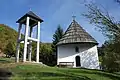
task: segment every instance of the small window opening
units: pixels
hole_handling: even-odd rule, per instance
[[[75,47],[75,52],[79,53],[77,52],[79,52],[79,48],[77,47]]]

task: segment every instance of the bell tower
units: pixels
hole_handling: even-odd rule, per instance
[[[28,54],[28,59],[31,63],[31,59],[32,47],[32,41],[33,41],[37,42],[36,57],[36,62],[39,63],[39,46],[40,42],[39,44],[40,40],[40,23],[44,22],[43,21],[43,20],[31,11],[30,11],[27,13],[19,19],[16,23],[19,23],[18,32],[18,36],[16,50],[16,57],[15,61],[18,62],[19,62],[19,57],[20,47],[20,43],[24,43],[23,58],[23,60],[21,61],[26,62],[27,52]],[[33,38],[31,37],[33,32],[33,26],[34,28],[37,24],[36,38]],[[21,30],[23,26],[24,24],[25,26],[24,38],[21,38]]]

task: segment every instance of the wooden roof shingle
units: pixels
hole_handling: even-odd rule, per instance
[[[20,23],[22,19],[23,20],[25,17],[29,16],[27,17],[31,17],[41,22],[43,22],[43,20],[41,18],[31,11],[30,11],[23,16],[17,21],[15,22]]]
[[[62,40],[61,38],[57,45],[65,44],[72,43],[93,43],[98,44],[96,40],[82,28],[74,19],[71,24],[70,24],[68,28],[65,32],[62,38]]]

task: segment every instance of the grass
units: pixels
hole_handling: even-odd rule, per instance
[[[0,68],[7,70],[12,73],[11,76],[12,77],[8,77],[12,80],[120,80],[120,75],[118,74],[114,74],[101,71],[97,70],[80,69],[76,68],[78,69],[68,68],[64,68],[50,67],[38,64],[32,63],[14,63],[12,59],[4,58],[0,58],[0,66],[1,64]]]

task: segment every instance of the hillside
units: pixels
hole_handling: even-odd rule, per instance
[[[16,31],[8,26],[3,24],[0,24],[0,48],[3,52],[7,44],[11,41],[15,42],[16,44],[17,36],[17,31]]]
[[[0,24],[0,57],[3,56],[10,57],[15,55],[16,49],[16,42],[18,34],[18,32],[6,25],[2,24]],[[53,58],[53,56],[49,54],[53,54],[52,53],[51,43],[42,43],[41,41],[40,46],[40,61],[42,61],[42,62],[47,64],[54,61],[49,61],[54,59],[50,57],[52,56]],[[36,48],[36,42],[31,43],[33,44],[32,53],[32,60],[36,60],[35,54]],[[23,53],[23,49],[24,45],[21,45],[20,48],[20,57],[22,57]],[[45,60],[43,59],[47,59],[47,61]],[[3,54],[4,53],[6,54]]]
[[[14,59],[8,58],[0,58],[0,79],[5,80],[4,78],[9,78],[12,80],[43,80],[120,80],[120,75],[118,74],[109,73],[97,70],[92,70],[82,69],[76,68],[78,69],[65,68],[51,67],[45,66],[41,64],[29,63],[14,63]],[[5,24],[0,24],[0,49],[4,51],[5,48],[8,43],[12,41],[15,43],[16,43],[17,36],[18,32],[8,26],[4,25]],[[41,43],[40,47],[40,61],[49,65],[50,65],[50,62],[53,62],[53,58],[50,53],[52,53],[51,44],[52,43]],[[34,43],[33,45],[34,49],[32,50],[34,51],[36,47],[34,47],[35,45],[36,46]],[[34,56],[33,54],[33,58],[35,58]],[[50,57],[50,59],[47,58]],[[33,53],[34,55],[34,52]]]
[[[11,79],[9,80],[120,80],[120,75],[116,74],[109,73],[97,70],[91,70],[75,68],[74,69],[72,68],[65,68],[49,67],[41,64],[31,63],[13,63],[13,59],[4,58],[0,58],[0,74],[3,74],[4,72],[4,75],[0,75],[0,79],[1,77],[3,78],[7,78],[7,77]]]

